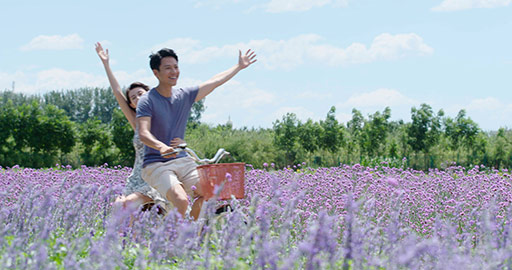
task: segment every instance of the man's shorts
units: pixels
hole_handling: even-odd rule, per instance
[[[197,165],[189,156],[175,159],[164,162],[157,162],[151,163],[142,169],[142,179],[154,188],[165,198],[168,190],[176,184],[181,184],[188,195],[193,196],[193,191],[191,187],[198,184],[199,180],[199,176],[197,170]]]

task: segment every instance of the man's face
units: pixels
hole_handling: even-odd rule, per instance
[[[154,74],[157,78],[161,84],[167,84],[172,86],[176,86],[178,78],[180,73],[178,65],[178,62],[172,57],[165,57],[163,58],[162,58],[159,70],[153,70]]]

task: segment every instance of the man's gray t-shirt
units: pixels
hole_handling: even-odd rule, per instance
[[[191,109],[199,90],[198,86],[193,87],[172,89],[172,96],[168,98],[163,96],[154,88],[140,98],[137,105],[136,117],[151,117],[151,125],[150,132],[160,141],[170,146],[171,139],[178,138],[184,139],[186,125]],[[171,159],[162,157],[159,151],[145,145],[145,152],[143,166],[144,167],[151,163],[168,161]],[[186,152],[182,152],[175,158],[180,158],[186,156]]]

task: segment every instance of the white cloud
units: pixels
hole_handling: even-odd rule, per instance
[[[56,68],[52,68],[54,69],[44,70],[37,73],[36,82],[37,88],[45,90],[56,90],[73,88],[84,87],[92,87],[97,86],[101,81],[105,81],[104,76],[93,75],[85,72],[79,71],[69,71]]]
[[[453,11],[469,9],[478,8],[494,8],[508,6],[512,1],[512,0],[444,0],[441,4],[431,9],[434,11]]]
[[[84,40],[77,34],[72,34],[67,36],[53,35],[54,36],[41,35],[34,38],[27,44],[19,48],[23,51],[40,50],[58,50],[79,49],[83,48],[83,44]]]
[[[263,5],[266,11],[271,13],[292,12],[300,12],[307,11],[311,9],[324,6],[329,5],[336,7],[344,7],[348,5],[348,0],[287,0],[271,0],[271,1]]]
[[[413,106],[419,103],[419,102],[402,94],[398,90],[382,88],[374,91],[365,93],[357,94],[352,95],[346,102],[337,105],[343,108],[364,108],[368,107],[405,106]]]
[[[295,97],[299,99],[304,99],[310,101],[315,101],[332,100],[333,96],[331,93],[327,92],[328,93],[324,92],[320,93],[317,91],[304,91],[296,94]]]
[[[62,90],[75,89],[83,87],[108,87],[109,85],[106,75],[102,74],[100,75],[87,73],[80,71],[70,71],[57,68],[42,70],[38,72],[27,72],[19,71],[11,74],[7,73],[0,73],[0,90],[11,89],[13,80],[15,83],[15,91],[20,93],[31,94],[43,93],[54,90]],[[131,73],[120,71],[114,73],[121,86],[126,86],[135,81],[140,81],[149,85],[156,85],[156,79],[145,68]]]
[[[230,118],[236,127],[247,126],[269,126],[272,120],[267,119],[270,114],[279,102],[277,96],[270,92],[259,88],[250,83],[241,83],[235,80],[231,80],[206,97],[205,103],[206,109],[202,116],[202,122],[215,124],[226,123]]]
[[[493,97],[486,97],[488,98],[476,99],[472,100],[469,104],[470,105],[466,106],[467,110],[476,111],[492,111],[501,110],[506,106],[504,103],[497,99]]]
[[[20,83],[21,82],[25,81],[27,77],[25,73],[19,71],[11,74],[3,72],[0,72],[0,91],[7,90],[12,90],[13,83],[14,81],[14,90],[19,89]]]
[[[428,55],[433,53],[433,49],[424,43],[421,37],[413,33],[392,35],[387,32],[375,37],[368,49],[364,44],[358,43],[354,43],[346,48],[341,48],[330,45],[314,45],[309,48],[312,54],[311,57],[319,61],[325,62],[333,66],[340,65],[365,63],[382,60],[391,60],[401,58],[410,55]]]
[[[356,93],[349,97],[345,102],[341,102],[335,105],[337,110],[336,113],[337,120],[344,123],[352,119],[352,109],[357,109],[367,118],[368,115],[373,114],[378,111],[381,112],[388,106],[391,110],[391,119],[396,120],[401,119],[405,121],[410,121],[410,111],[413,106],[419,106],[421,102],[409,97],[394,89],[382,88],[370,92],[360,93]]]
[[[446,101],[447,104],[441,104],[438,106],[443,108],[447,116],[452,118],[456,117],[460,110],[464,109],[466,111],[466,115],[479,125],[480,128],[487,131],[492,130],[496,130],[500,127],[505,127],[512,128],[512,103],[505,100],[494,97],[486,97],[484,98],[476,98],[469,100],[466,104],[448,103],[451,101]]]
[[[159,44],[154,45],[151,49],[143,52],[145,54],[155,53],[156,52],[163,48],[170,48],[174,50],[178,55],[181,62],[181,55],[187,55],[195,51],[200,49],[200,41],[189,38],[175,38]]]
[[[223,111],[226,110],[228,111],[235,108],[246,110],[257,110],[264,105],[275,104],[276,96],[272,93],[258,88],[253,85],[246,85],[234,80],[232,80],[227,83],[216,90],[206,98],[206,105],[210,108]]]
[[[153,47],[153,52],[165,46],[176,49],[181,62],[196,64],[210,61],[214,59],[225,57],[235,57],[240,49],[252,48],[257,54],[258,62],[268,69],[290,69],[305,63],[319,63],[334,66],[365,63],[384,60],[391,60],[413,55],[428,55],[433,53],[433,49],[426,44],[420,36],[414,33],[393,35],[388,33],[383,33],[375,38],[369,46],[359,43],[354,43],[345,48],[326,43],[321,36],[313,34],[304,34],[285,40],[272,40],[268,39],[252,40],[246,43],[229,44],[221,47],[214,46],[204,47],[196,40],[185,38],[173,39]]]

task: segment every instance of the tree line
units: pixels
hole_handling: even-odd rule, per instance
[[[110,88],[83,88],[69,91],[53,91],[40,95],[26,95],[7,90],[0,93],[0,166],[4,167],[18,165],[25,167],[50,167],[56,164],[67,164],[77,167],[82,165],[93,166],[106,164],[113,165],[132,166],[134,159],[134,150],[132,142],[133,130],[119,108],[116,100]],[[190,126],[193,127],[197,125],[204,109],[204,103],[200,102],[194,104],[192,112],[189,118]]]
[[[385,164],[392,166],[406,166],[418,169],[439,168],[454,162],[464,166],[481,165],[498,168],[512,168],[512,133],[503,127],[497,131],[485,132],[462,110],[453,118],[446,116],[442,110],[435,112],[427,103],[411,109],[411,122],[392,121],[390,107],[365,116],[357,109],[352,109],[352,119],[345,123],[339,123],[335,116],[336,108],[332,106],[324,119],[319,121],[307,120],[301,122],[294,113],[289,113],[274,122],[272,128],[265,129],[243,128],[235,129],[230,122],[222,125],[212,126],[199,122],[205,109],[204,102],[194,104],[187,129],[186,141],[200,154],[207,157],[213,156],[218,148],[225,148],[231,152],[231,160],[249,163],[257,167],[273,163],[279,167],[299,164],[305,161],[310,166],[335,166],[340,163],[353,164],[358,163],[369,166]],[[109,88],[83,88],[69,91],[54,91],[39,95],[25,95],[6,90],[0,93],[0,165],[4,167],[18,165],[26,167],[48,167],[60,164],[96,166],[102,164],[129,166],[133,165],[134,151],[132,143],[133,131],[126,120]]]

